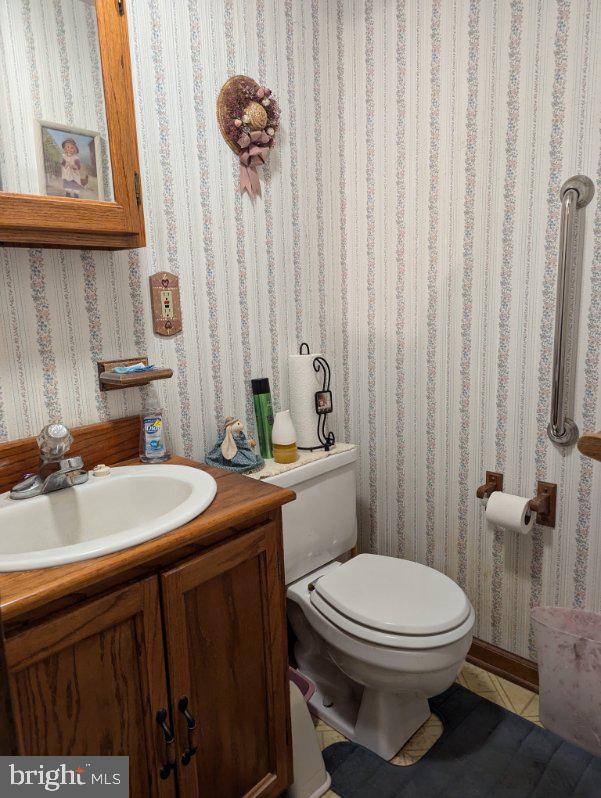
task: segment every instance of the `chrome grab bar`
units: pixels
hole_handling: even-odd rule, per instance
[[[568,277],[574,278],[573,267],[574,221],[577,210],[585,207],[594,196],[594,184],[587,176],[578,175],[570,178],[564,183],[560,191],[561,203],[561,213],[555,327],[555,334],[553,360],[551,408],[550,421],[547,428],[548,436],[553,443],[564,446],[573,445],[578,438],[578,429],[576,423],[566,416],[565,399],[565,361],[570,319],[568,309],[571,282]]]

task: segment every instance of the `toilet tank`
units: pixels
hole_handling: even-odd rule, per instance
[[[308,463],[263,481],[295,490],[297,499],[283,507],[283,539],[286,585],[296,580],[347,552],[355,545],[357,537],[356,502],[356,469],[357,449],[353,448]]]

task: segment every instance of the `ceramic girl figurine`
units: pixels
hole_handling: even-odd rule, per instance
[[[81,192],[87,183],[87,179],[82,179],[81,174],[81,160],[79,156],[79,150],[74,139],[70,138],[64,140],[62,144],[63,156],[61,162],[61,173],[66,197],[79,198]]]
[[[207,456],[205,462],[210,465],[228,470],[244,473],[262,468],[264,464],[263,458],[253,452],[252,447],[257,443],[252,439],[247,439],[243,431],[242,421],[228,416],[225,421],[223,432],[219,435],[216,443]]]

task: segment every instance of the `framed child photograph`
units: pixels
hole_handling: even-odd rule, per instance
[[[101,149],[100,134],[97,132],[36,119],[37,157],[39,188],[41,195],[101,201],[105,198],[101,176]]]
[[[332,412],[333,408],[332,397],[332,392],[329,390],[320,391],[315,393],[315,403],[316,413],[319,415],[324,415]]]

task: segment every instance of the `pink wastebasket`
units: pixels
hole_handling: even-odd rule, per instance
[[[316,688],[312,681],[309,680],[306,676],[296,669],[289,666],[288,669],[288,676],[289,680],[296,684],[306,702],[308,703],[314,693]]]
[[[287,798],[319,798],[329,790],[331,779],[325,768],[319,745],[316,731],[308,708],[307,703],[315,691],[315,686],[305,675],[289,666],[288,673],[290,684],[291,716],[294,780],[286,794]]]
[[[589,612],[581,610],[546,607],[538,607],[531,611],[537,639],[540,691],[540,720],[546,728],[595,755],[601,757],[601,613]]]

